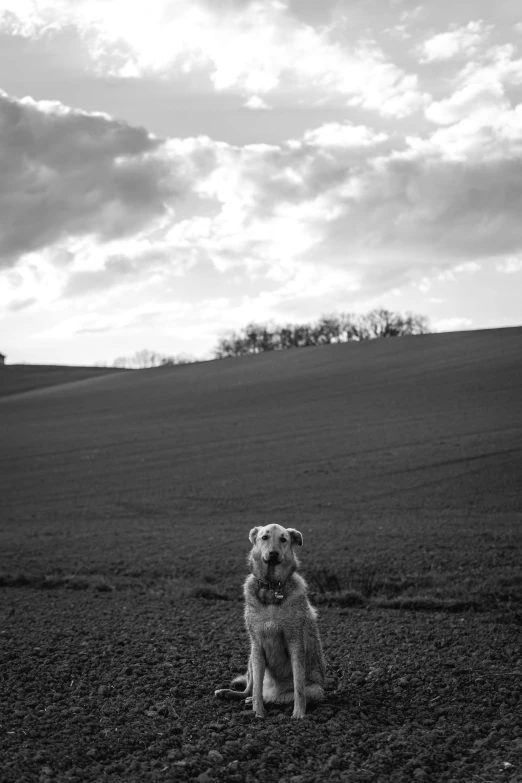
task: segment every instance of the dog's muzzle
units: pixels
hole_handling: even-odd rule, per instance
[[[263,558],[266,563],[271,564],[278,564],[282,562],[282,558],[279,553],[280,552],[275,551],[274,552],[270,552],[267,557]]]

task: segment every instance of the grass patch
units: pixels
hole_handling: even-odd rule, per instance
[[[212,577],[203,577],[204,582],[195,584],[186,579],[167,579],[158,577],[152,578],[146,577],[140,572],[138,577],[129,578],[127,574],[123,577],[117,576],[110,579],[101,574],[76,573],[70,574],[53,573],[49,574],[33,574],[26,572],[0,572],[0,588],[20,588],[42,590],[64,589],[78,591],[92,591],[102,593],[108,593],[117,590],[136,589],[142,592],[170,598],[195,598],[210,601],[230,601],[231,597],[211,584]]]
[[[312,594],[313,602],[318,605],[324,604],[329,605],[337,605],[343,607],[354,607],[367,605],[368,601],[362,594],[354,590],[340,590],[339,592],[333,593],[327,593],[329,592]]]
[[[353,570],[344,578],[330,569],[324,568],[308,571],[307,576],[313,602],[319,605],[331,605],[343,607],[372,606],[384,609],[396,609],[413,611],[438,612],[483,611],[505,609],[516,611],[522,607],[521,579],[518,575],[500,580],[498,584],[479,587],[471,577],[458,584],[447,576],[429,574],[425,575],[385,576],[378,574],[374,566],[365,569]]]
[[[478,611],[483,608],[478,601],[472,599],[468,600],[461,600],[446,598],[438,598],[430,596],[415,596],[380,600],[376,599],[373,603],[380,608],[431,612],[449,612]]]
[[[207,584],[208,585],[199,585],[186,589],[183,593],[183,597],[204,599],[209,601],[224,600],[226,601],[231,599],[225,594],[220,592],[216,589]]]
[[[359,595],[363,599],[370,599],[380,595],[389,598],[401,595],[407,592],[411,594],[433,587],[433,577],[429,575],[410,575],[402,577],[392,576],[380,576],[374,566],[361,569],[354,569],[344,579],[328,568],[314,569],[307,572],[307,580],[313,593],[320,596],[331,595],[345,596],[349,601],[349,596]]]
[[[55,589],[66,589],[79,591],[92,589],[98,592],[111,592],[117,588],[102,575],[55,574],[39,575],[33,575],[25,573],[17,573],[13,574],[5,573],[0,573],[0,588],[27,588],[48,590]]]

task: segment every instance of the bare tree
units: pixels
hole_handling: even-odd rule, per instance
[[[341,324],[341,342],[345,342],[356,341],[360,339],[359,337],[357,325],[355,317],[349,313],[341,313],[339,317]]]
[[[143,369],[162,366],[168,366],[193,363],[195,359],[189,355],[183,354],[175,356],[167,356],[148,349],[143,349],[128,357],[118,357],[112,363],[112,367],[132,369]]]
[[[163,356],[160,362],[160,366],[173,366],[190,364],[196,361],[193,357],[187,354],[180,354],[173,356]]]
[[[287,325],[278,329],[278,339],[279,349],[284,350],[289,349],[295,347],[294,336],[294,329],[292,325],[288,324]]]
[[[215,358],[229,358],[239,356],[248,353],[247,347],[244,343],[243,337],[234,332],[232,332],[227,336],[220,338],[214,352]]]
[[[130,359],[131,364],[137,369],[142,369],[155,367],[160,365],[162,356],[154,351],[147,349],[143,349],[136,352]]]
[[[404,317],[399,313],[392,312],[383,308],[378,308],[365,315],[360,317],[358,324],[360,339],[373,339],[387,337],[394,337],[419,334],[425,334],[430,332],[428,320],[425,316],[408,313]]]
[[[313,328],[314,345],[338,343],[343,341],[343,325],[341,317],[336,315],[323,315]]]
[[[428,321],[424,316],[409,313],[405,316],[380,308],[358,317],[347,313],[324,315],[314,324],[288,324],[279,327],[251,322],[239,332],[232,332],[220,339],[214,353],[217,358],[222,358],[269,351],[345,342],[366,340],[387,337],[395,337],[413,334],[424,334],[430,331]]]
[[[428,318],[422,315],[408,312],[404,320],[404,333],[407,334],[414,335],[429,334],[431,331]]]
[[[313,326],[310,324],[298,324],[293,327],[293,337],[294,347],[310,347],[315,345]]]
[[[128,365],[129,359],[126,357],[117,357],[112,363],[112,367],[117,368],[128,368],[129,364]]]

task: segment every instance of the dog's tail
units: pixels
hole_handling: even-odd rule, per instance
[[[247,674],[240,674],[239,677],[235,677],[230,684],[231,688],[221,688],[213,693],[215,697],[216,695],[218,699],[234,699],[232,700],[245,699],[252,694],[252,681],[248,679]]]
[[[248,675],[241,675],[233,679],[231,684],[231,688],[219,689],[214,692],[214,695],[219,698],[231,700],[238,700],[245,699],[252,695],[252,681],[248,679]]]
[[[231,684],[231,688],[238,691],[241,691],[246,689],[248,679],[246,674],[243,674],[236,677],[232,680]]]

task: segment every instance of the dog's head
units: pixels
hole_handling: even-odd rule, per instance
[[[249,538],[253,546],[251,556],[255,559],[260,559],[266,564],[270,564],[277,565],[282,563],[286,560],[295,560],[295,556],[292,549],[294,545],[302,546],[303,542],[302,534],[298,531],[291,528],[287,529],[277,524],[270,524],[263,527],[255,527],[250,531]]]

